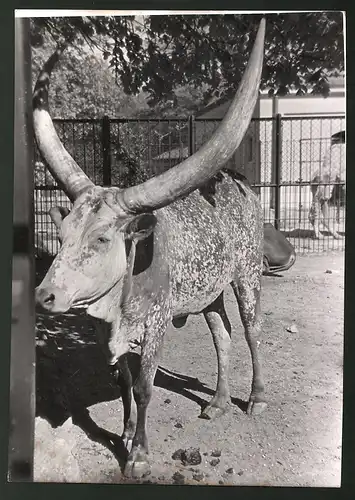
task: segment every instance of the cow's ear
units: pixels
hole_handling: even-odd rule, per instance
[[[51,219],[57,228],[58,229],[59,229],[61,225],[63,220],[70,212],[70,210],[66,207],[52,207],[49,212]]]
[[[121,228],[125,235],[126,239],[138,241],[142,240],[148,237],[153,231],[156,225],[157,221],[156,217],[152,214],[142,214],[137,216],[132,219]]]

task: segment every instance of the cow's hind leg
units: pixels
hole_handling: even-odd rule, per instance
[[[261,329],[260,306],[260,287],[254,287],[238,278],[232,285],[238,303],[241,319],[244,327],[246,339],[251,353],[253,373],[251,394],[250,395],[247,409],[247,413],[255,415],[261,413],[267,405],[264,393],[264,385],[260,361],[258,351],[258,339]]]
[[[201,413],[201,418],[210,419],[221,415],[227,410],[230,402],[229,383],[229,357],[231,341],[231,326],[226,313],[222,293],[213,303],[204,310],[204,315],[211,332],[217,355],[218,369],[217,389],[215,395],[207,406]]]

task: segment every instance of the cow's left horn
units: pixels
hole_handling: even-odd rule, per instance
[[[48,59],[38,77],[33,96],[33,116],[34,130],[37,144],[43,158],[46,162],[50,172],[72,202],[82,193],[94,185],[64,147],[59,138],[56,131],[49,112],[48,101],[48,96],[49,78],[54,67],[65,47],[64,45],[58,48],[52,56]]]
[[[206,182],[218,172],[232,156],[238,147],[249,125],[258,97],[263,61],[265,29],[265,19],[262,18],[252,52],[246,69],[236,95],[223,121],[209,140],[193,155],[186,160],[162,174],[152,178],[139,185],[128,188],[119,192],[117,201],[126,212],[135,213],[160,208],[169,204],[180,197],[188,194]]]

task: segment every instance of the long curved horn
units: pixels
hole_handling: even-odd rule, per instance
[[[263,18],[260,24],[252,52],[246,69],[235,97],[225,117],[210,139],[193,155],[184,161],[160,175],[152,178],[139,185],[128,188],[117,193],[117,200],[122,209],[130,214],[160,208],[169,204],[180,197],[188,194],[206,182],[218,172],[232,156],[241,142],[249,125],[257,101],[262,70],[263,60],[265,29],[265,19]]]
[[[34,130],[37,144],[42,156],[46,162],[50,172],[72,202],[82,193],[94,185],[64,147],[59,138],[56,131],[49,113],[48,96],[49,79],[52,71],[55,65],[66,46],[62,44],[54,53],[45,64],[38,77],[35,88],[33,98],[33,114]]]

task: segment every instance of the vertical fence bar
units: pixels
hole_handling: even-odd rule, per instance
[[[35,345],[34,294],[33,224],[33,166],[34,160],[32,122],[31,89],[31,54],[29,37],[30,31],[29,20],[16,18],[15,23],[15,123],[14,177],[13,248],[11,355],[10,384],[10,418],[8,464],[8,481],[33,482],[34,421],[35,413]]]
[[[272,184],[276,183],[276,159],[277,155],[276,150],[276,145],[277,137],[276,139],[277,129],[277,119],[279,106],[278,105],[278,97],[274,96],[272,100],[272,141],[271,145],[272,153],[271,151],[272,156],[271,173],[271,182]],[[270,208],[275,210],[275,205],[276,201],[275,198],[276,194],[275,193],[275,189],[271,188],[270,199]]]
[[[255,149],[255,154],[252,150],[252,157],[255,158],[254,179],[254,183],[260,185],[261,182],[261,140],[260,142],[261,134],[261,124],[259,116],[258,118],[253,118],[251,122],[253,127],[253,149]],[[260,199],[261,191],[260,186],[253,188]]]
[[[299,141],[299,187],[298,192],[299,190],[298,205],[299,209],[298,214],[298,223],[301,227],[302,219],[302,188],[303,190],[302,183],[303,179],[302,172],[302,148],[303,144],[302,139],[302,121],[301,124],[301,130],[300,135],[301,139]]]
[[[111,164],[110,145],[111,141],[110,140],[110,121],[108,116],[104,116],[102,120],[102,139],[103,161],[103,177],[102,181],[104,186],[111,186]]]
[[[195,143],[194,124],[195,120],[193,115],[192,114],[189,118],[189,156],[193,155],[195,151]]]
[[[275,124],[275,185],[276,183],[275,192],[275,220],[274,224],[276,229],[279,229],[280,225],[280,196],[281,174],[281,151],[282,139],[281,132],[282,122],[282,118],[281,114],[277,114]]]

